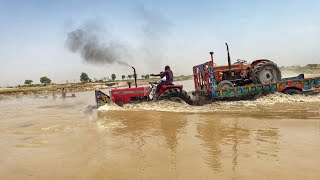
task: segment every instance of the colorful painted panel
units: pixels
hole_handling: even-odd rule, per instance
[[[320,86],[320,78],[316,78],[314,81],[314,85],[316,86]]]
[[[251,88],[251,92],[257,92],[258,91],[256,86],[252,86]]]
[[[228,90],[223,90],[221,91],[222,93],[222,97],[228,97],[229,95],[228,94]]]
[[[274,92],[278,91],[278,87],[276,82],[275,84],[271,84],[270,87],[272,92]]]
[[[264,85],[263,88],[265,91],[270,92],[271,92],[271,90],[270,85]]]
[[[227,89],[225,90],[221,90],[222,94],[222,97],[231,97],[235,96],[234,89]]]
[[[231,96],[235,96],[235,92],[234,89],[229,89],[228,91],[228,95]]]
[[[263,86],[262,85],[258,85],[256,86],[257,92],[262,92],[263,90]]]
[[[111,100],[109,96],[99,90],[97,90],[96,92],[95,90],[96,100],[97,106],[102,106],[106,104],[111,102]]]
[[[301,87],[305,90],[309,90],[312,89],[312,86],[309,85],[309,80],[307,79],[308,80],[303,80],[302,83],[303,87]],[[311,83],[311,85],[312,85],[312,84]]]
[[[210,88],[212,91],[216,90],[217,86],[216,88],[216,83],[214,77],[214,68],[212,67],[210,67]]]
[[[204,72],[204,66],[200,65],[199,67],[198,65],[198,73]]]
[[[242,89],[243,88],[240,87],[236,88],[236,93],[239,95],[243,94],[242,93]]]
[[[248,94],[249,92],[249,87],[243,87],[242,90],[242,94]]]
[[[220,97],[220,91],[214,91],[212,94],[212,95],[214,98],[219,97]]]
[[[213,91],[212,93],[212,97],[216,98],[223,97],[229,97],[246,95],[251,94],[255,94],[260,92],[267,93],[271,93],[281,91],[287,88],[292,88],[290,87],[301,89],[301,87],[303,91],[307,91],[319,89],[320,85],[320,77],[316,77],[316,78],[305,79],[299,80],[289,80],[271,84],[263,84],[251,85],[233,88],[225,89],[218,91]]]
[[[297,80],[292,81],[295,83],[293,84],[300,84],[300,82],[301,81]]]
[[[285,89],[287,86],[287,82],[285,81],[281,81],[279,84],[280,88],[279,86],[280,89]]]

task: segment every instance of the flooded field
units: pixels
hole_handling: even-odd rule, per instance
[[[4,99],[0,100],[0,144],[0,179],[211,179],[215,178],[224,179],[320,179],[320,96],[289,96],[281,94],[273,94],[254,101],[218,102],[201,107],[194,107],[184,104],[165,102],[157,102],[128,105],[123,108],[114,105],[102,107],[98,110],[89,107],[95,104],[93,92],[76,93],[76,98],[61,99],[25,97]]]

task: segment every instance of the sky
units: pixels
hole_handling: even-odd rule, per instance
[[[117,63],[109,64],[95,64],[84,60],[81,52],[71,52],[66,43],[69,32],[79,29],[85,29],[93,32],[102,47],[116,44],[120,60],[136,67],[138,75],[161,72],[166,64],[170,66],[175,75],[187,75],[192,74],[192,66],[210,60],[209,51],[214,51],[216,65],[226,65],[228,61],[224,42],[228,42],[232,61],[239,59],[244,59],[250,62],[256,59],[266,58],[272,60],[280,66],[303,65],[311,63],[320,63],[320,1],[316,0],[226,0],[119,0],[115,1],[97,0],[0,0],[0,86],[12,86],[23,84],[26,79],[31,79],[35,83],[39,83],[40,77],[47,76],[55,83],[78,82],[82,72],[86,72],[91,79],[105,77],[110,77],[113,72],[119,77],[133,73],[131,68]]]

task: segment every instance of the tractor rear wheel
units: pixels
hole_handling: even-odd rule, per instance
[[[168,100],[177,102],[181,102],[183,101],[190,105],[194,104],[193,103],[190,96],[187,93],[187,92],[181,89],[177,88],[171,88],[173,89],[168,89],[161,94],[158,99],[159,100]]]
[[[263,83],[261,84],[270,83],[274,83],[281,80],[281,72],[277,65],[271,61],[263,61],[254,66],[253,71],[253,82],[258,84]]]

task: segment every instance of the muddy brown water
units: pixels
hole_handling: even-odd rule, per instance
[[[76,93],[77,98],[58,99],[43,99],[30,97],[4,99],[0,100],[0,179],[214,179],[320,179],[320,96],[289,96],[278,94],[267,96],[255,101],[219,102],[201,107],[194,107],[184,104],[161,102],[144,103],[131,105],[120,108],[114,105],[107,106],[91,111],[88,105],[94,105],[94,99],[93,92]]]

